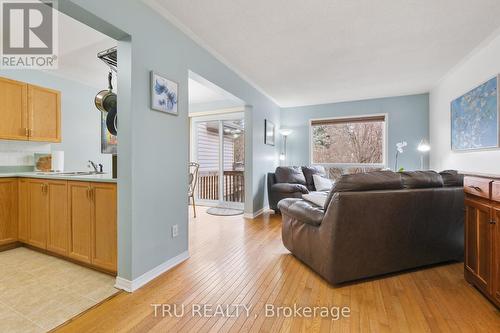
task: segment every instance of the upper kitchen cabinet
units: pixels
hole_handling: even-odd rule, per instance
[[[0,139],[48,142],[61,142],[61,117],[60,113],[61,95],[59,91],[54,90],[0,77]]]
[[[4,78],[0,78],[0,139],[21,140],[28,140],[29,130],[28,123],[27,100],[27,95],[28,85],[25,83]]]
[[[32,85],[28,85],[28,107],[29,139],[31,141],[54,142],[61,142],[60,119],[60,92],[58,91],[42,87]]]

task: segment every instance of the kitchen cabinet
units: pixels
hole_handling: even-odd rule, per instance
[[[90,196],[91,188],[90,183],[84,182],[72,182],[69,183],[69,198],[68,198],[70,222],[70,247],[69,256],[73,259],[87,263],[91,263],[91,230],[92,204]]]
[[[27,83],[16,81],[4,78],[0,78],[0,139],[21,140],[28,140],[28,125],[27,102]]]
[[[32,179],[28,182],[28,194],[29,198],[28,213],[28,244],[41,249],[46,249],[47,228],[49,219],[49,199],[47,185],[44,180]]]
[[[57,253],[64,256],[68,255],[69,245],[69,234],[70,226],[68,218],[68,204],[67,200],[68,194],[67,187],[67,181],[47,181],[47,187],[49,206],[49,216],[47,234],[47,250]]]
[[[60,121],[60,92],[58,91],[42,87],[32,85],[28,85],[27,95],[28,97],[28,104],[29,141],[55,142],[61,142]]]
[[[17,179],[13,178],[6,178],[4,179],[0,179],[0,245],[4,245],[16,242],[17,238],[17,211],[18,207],[17,188]]]
[[[116,192],[116,185],[107,183],[69,182],[69,197],[71,229],[70,244],[70,257],[75,259],[109,271],[116,272],[117,259]]]
[[[29,181],[23,178],[18,180],[18,240],[25,243],[29,242],[28,241],[28,235],[29,213],[29,192],[28,194],[29,186]]]
[[[36,179],[28,179],[19,181],[19,240],[41,249],[45,249],[61,255],[67,255],[69,247],[69,223],[67,215],[67,182],[63,181]]]
[[[117,200],[116,185],[103,183],[93,183],[92,188],[92,193],[91,198],[93,202],[92,207],[92,263],[96,266],[111,271],[116,271],[117,261]]]
[[[60,113],[61,101],[61,95],[59,91],[4,78],[0,78],[0,139],[49,142],[61,142],[61,117]]]
[[[465,177],[464,182],[464,191],[466,192],[465,203],[465,252],[464,275],[466,280],[470,283],[474,285],[495,304],[500,307],[500,256],[499,252],[500,248],[500,182],[492,179],[482,178]]]
[[[40,179],[34,178],[6,178],[0,179],[0,245],[18,241],[29,245],[94,267],[109,272],[117,273],[117,193],[116,184],[112,183]]]

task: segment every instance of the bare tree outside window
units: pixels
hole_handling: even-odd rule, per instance
[[[312,122],[312,163],[323,163],[327,164],[331,163],[354,164],[384,164],[384,134],[385,118],[381,116],[374,117],[324,120]]]

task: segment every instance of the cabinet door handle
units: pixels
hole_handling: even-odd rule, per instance
[[[87,189],[87,197],[90,201],[90,196],[91,196],[90,192],[91,190],[89,186]]]
[[[492,220],[488,223],[493,225],[496,224],[496,221],[494,220]]]
[[[29,135],[29,129],[28,128],[24,128],[25,132],[25,136],[28,137]]]
[[[32,137],[33,137],[33,129],[29,129],[29,136]]]
[[[468,187],[473,189],[479,192],[482,192],[482,189],[481,188],[477,186],[469,185]]]

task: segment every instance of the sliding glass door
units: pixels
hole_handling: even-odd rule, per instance
[[[192,151],[192,160],[200,164],[197,194],[197,201],[202,204],[243,209],[245,194],[244,177],[245,159],[244,143],[245,135],[243,113],[204,117],[192,117],[193,140]]]

